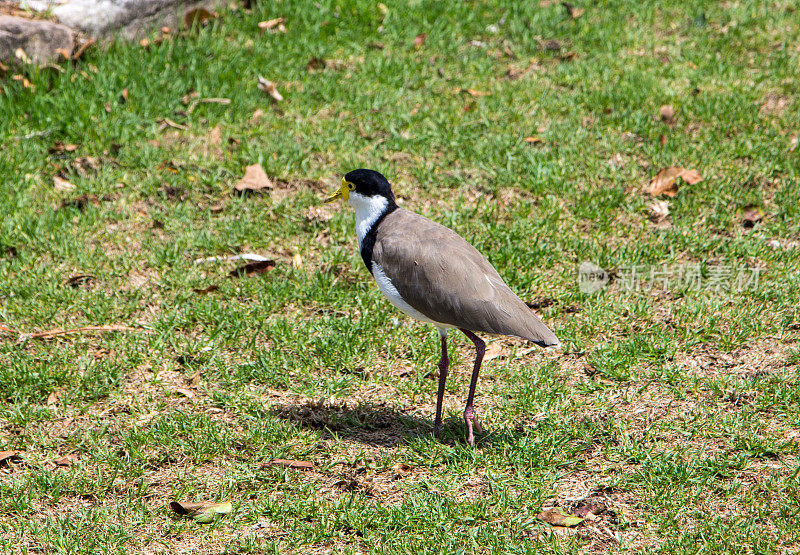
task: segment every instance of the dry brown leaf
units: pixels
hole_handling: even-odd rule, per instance
[[[668,140],[666,135],[662,134],[659,137],[659,142],[662,147],[666,145]]]
[[[763,211],[758,207],[753,205],[745,206],[742,216],[741,225],[745,228],[752,228],[759,222],[763,219],[764,215]]]
[[[260,22],[258,24],[259,29],[263,32],[267,30],[277,32],[284,33],[286,32],[285,21],[283,17],[273,19],[269,20]]]
[[[251,122],[256,122],[260,120],[263,116],[264,114],[263,110],[259,109],[256,109],[251,116],[249,120]]]
[[[401,462],[397,462],[392,468],[395,475],[400,476],[407,476],[411,474],[413,470],[413,467],[405,463]]]
[[[414,38],[413,43],[414,47],[416,48],[420,48],[425,42],[427,38],[427,34],[425,33],[421,33]]]
[[[60,394],[59,390],[55,390],[49,394],[46,403],[49,407],[50,406],[57,404]]]
[[[65,152],[72,152],[78,149],[78,145],[72,144],[67,144],[60,141],[55,141],[48,151],[50,154]]]
[[[486,346],[484,357],[483,360],[485,361],[489,361],[503,356],[503,351],[502,347],[499,342],[495,341]]]
[[[195,25],[199,25],[204,24],[208,21],[217,17],[217,14],[205,8],[200,7],[188,10],[184,13],[183,22],[184,27],[189,28]]]
[[[538,519],[553,526],[570,527],[576,526],[582,522],[583,522],[584,518],[578,517],[569,513],[561,507],[555,507],[544,511],[537,516]]]
[[[648,206],[650,219],[655,223],[660,223],[668,217],[669,213],[669,203],[664,200],[655,200],[650,204]]]
[[[222,134],[221,127],[218,123],[209,133],[208,138],[208,144],[215,146],[221,144],[222,140]]]
[[[246,167],[244,177],[233,187],[236,191],[242,194],[250,192],[273,188],[273,184],[260,165],[261,164],[254,164]]]
[[[283,96],[278,92],[274,83],[268,80],[261,76],[258,76],[258,88],[264,92],[270,95],[275,101],[279,102],[284,100]]]
[[[99,170],[101,166],[101,164],[99,157],[90,156],[77,157],[73,162],[73,166],[80,173],[86,176],[89,172]]]
[[[65,179],[58,176],[54,176],[53,179],[54,184],[54,188],[58,191],[69,191],[73,190],[77,187]]]
[[[662,105],[659,110],[661,120],[668,124],[673,124],[675,120],[675,111],[672,105]]]
[[[254,261],[246,264],[233,270],[229,273],[229,277],[240,277],[255,274],[266,273],[274,268],[276,264],[274,260],[266,260],[262,261]]]
[[[80,455],[76,453],[72,453],[50,461],[57,466],[68,467],[80,460]]]
[[[262,464],[262,468],[277,466],[301,470],[310,470],[314,469],[314,464],[309,461],[282,459],[273,459]]]
[[[189,384],[194,387],[195,387],[200,383],[201,379],[201,374],[199,370],[197,370],[188,380]]]
[[[645,193],[655,196],[662,194],[671,197],[677,196],[678,188],[677,179],[681,178],[688,184],[692,185],[701,181],[702,177],[698,171],[693,169],[688,169],[681,167],[673,166],[661,169],[645,190]]]
[[[174,391],[179,394],[189,399],[191,399],[195,397],[195,392],[189,389],[185,388],[176,388]]]
[[[218,291],[220,286],[212,284],[204,288],[197,288],[192,290],[197,294],[202,295],[204,295],[213,292]]]
[[[473,89],[464,89],[464,93],[465,92],[474,97],[477,97],[488,96],[492,94],[489,92],[480,91]]]
[[[524,142],[531,144],[539,144],[544,142],[545,141],[541,138],[537,136],[531,136],[523,138]]]
[[[18,462],[21,460],[20,451],[12,450],[7,450],[5,451],[0,451],[0,467],[9,466],[11,462]]]
[[[76,287],[80,285],[94,280],[95,276],[88,274],[80,274],[75,274],[66,279],[64,283],[66,286]]]
[[[229,514],[232,510],[232,504],[226,501],[221,503],[201,502],[197,503],[193,502],[185,502],[171,501],[170,508],[177,514],[193,518],[196,522],[203,523],[211,523],[217,514]]]
[[[580,7],[576,7],[569,3],[565,2],[561,2],[561,5],[564,7],[568,14],[572,19],[576,19],[580,17],[585,13],[585,9]]]
[[[79,59],[88,48],[97,42],[94,38],[90,38],[90,39],[83,43],[72,55],[72,59],[75,60]]]

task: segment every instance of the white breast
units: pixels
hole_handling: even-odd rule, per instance
[[[390,279],[379,264],[372,260],[372,274],[378,286],[381,291],[393,305],[407,315],[420,321],[436,325],[440,330],[448,328],[453,328],[454,326],[434,321],[422,314],[407,303],[402,297]]]

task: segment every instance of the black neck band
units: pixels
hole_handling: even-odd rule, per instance
[[[378,227],[387,215],[391,213],[399,207],[392,201],[387,207],[387,208],[376,220],[369,229],[361,242],[360,249],[361,256],[370,274],[372,274],[372,258],[374,245],[376,240]]]

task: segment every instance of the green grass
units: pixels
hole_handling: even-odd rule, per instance
[[[0,550],[25,553],[130,553],[134,552],[317,553],[790,553],[800,548],[797,432],[800,428],[800,241],[797,78],[800,13],[791,2],[608,2],[580,4],[586,12],[574,21],[561,6],[526,2],[417,1],[336,3],[325,0],[260,4],[221,12],[208,26],[142,45],[120,41],[90,49],[78,62],[54,68],[11,70],[0,80],[0,325],[24,333],[122,323],[137,331],[74,334],[43,340],[0,335],[0,450],[22,450],[21,459],[0,465]],[[452,227],[483,251],[522,298],[541,304],[539,312],[566,345],[560,353],[530,352],[519,341],[501,340],[505,356],[485,363],[476,405],[488,432],[473,449],[465,445],[461,418],[472,354],[468,341],[453,338],[443,440],[431,437],[439,343],[433,329],[405,318],[381,298],[356,251],[351,211],[321,206],[321,197],[356,166],[378,169],[390,179],[402,205]],[[644,188],[663,166],[697,168],[704,180],[681,188],[664,223],[652,223]],[[700,266],[704,286],[625,289],[619,277],[634,264],[649,269]],[[572,530],[554,529],[535,519],[544,506],[574,508],[585,498],[604,501],[610,511]],[[205,526],[170,514],[170,500],[232,500],[235,511]],[[275,270],[245,278],[226,278],[236,263],[194,260],[250,252],[275,258]],[[597,296],[580,292],[575,268],[587,259],[619,276]],[[736,291],[709,287],[715,271],[761,267],[759,286]],[[264,194],[236,196],[232,187],[252,163],[260,163],[276,186]],[[311,472],[261,466],[274,457],[314,461]],[[285,101],[274,103],[256,87],[259,74],[275,82]],[[257,22],[284,16],[287,33],[259,33]],[[742,213],[753,204],[765,213],[755,228],[742,227]],[[200,98],[227,98],[230,104],[181,102],[192,91]],[[677,110],[673,125],[658,119],[663,103]],[[97,169],[79,170],[76,158],[97,157]],[[50,462],[73,452],[80,459],[67,468]],[[54,174],[76,186],[69,192],[54,189]],[[56,141],[79,146],[75,151],[50,151]],[[65,282],[78,273],[94,277],[73,287]],[[18,71],[32,82],[33,92],[11,77]],[[398,461],[414,467],[407,477],[393,470]],[[326,67],[308,70],[311,58],[328,60]]]

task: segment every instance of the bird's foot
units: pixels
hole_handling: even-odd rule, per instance
[[[467,441],[470,446],[474,446],[474,433],[483,434],[483,429],[478,420],[473,408],[469,406],[465,409],[464,416],[467,429]]]

